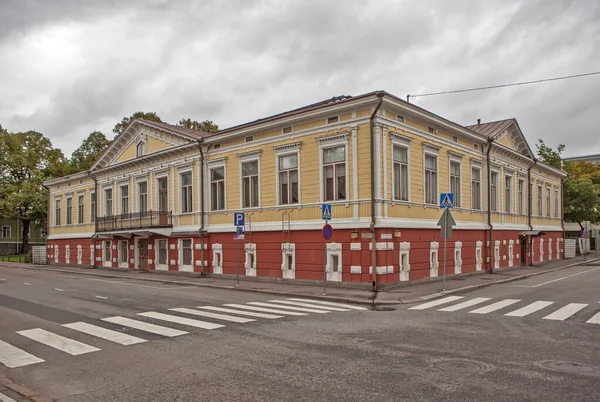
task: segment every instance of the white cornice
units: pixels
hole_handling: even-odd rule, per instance
[[[337,134],[322,136],[315,139],[318,143],[324,143],[338,141],[344,141],[348,139],[350,134],[350,133],[346,132],[346,133]]]
[[[412,138],[407,136],[402,135],[398,133],[389,131],[389,134],[392,140],[395,141],[408,145],[409,145],[412,140]]]
[[[274,145],[272,149],[276,152],[280,152],[298,150],[301,148],[302,144],[301,140],[300,142],[296,142],[294,143],[281,145],[275,146]]]
[[[256,158],[260,157],[261,153],[262,155],[262,150],[254,150],[252,151],[246,152],[238,154],[237,155],[237,156],[239,159]]]
[[[224,164],[226,163],[228,158],[227,157],[223,157],[218,159],[210,160],[206,161],[206,165],[209,166]]]

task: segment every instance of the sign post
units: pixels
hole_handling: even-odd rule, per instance
[[[236,233],[234,236],[234,240],[236,240],[236,287],[239,287],[240,265],[239,249],[239,245],[240,241],[244,239],[244,234],[245,216],[243,212],[235,212],[234,215],[234,224],[236,228]]]
[[[328,223],[331,218],[331,204],[322,204],[322,219],[325,220],[325,224],[323,227],[322,232],[324,239],[324,276],[323,291],[323,295],[326,295],[327,266],[327,241],[332,237],[333,233],[333,228]]]
[[[443,267],[443,286],[442,291],[446,290],[445,289],[446,276],[447,258],[447,239],[452,237],[452,227],[457,225],[456,224],[449,210],[454,206],[454,193],[441,193],[440,196],[440,208],[445,209],[437,225],[441,227],[441,236],[444,240]]]

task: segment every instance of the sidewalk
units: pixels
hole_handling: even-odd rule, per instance
[[[158,282],[168,284],[246,291],[284,296],[299,297],[308,297],[326,300],[366,304],[373,304],[373,294],[369,289],[328,285],[324,296],[322,284],[302,284],[291,282],[241,279],[237,288],[235,279],[208,277],[199,277],[150,272],[130,271],[106,268],[84,268],[60,266],[44,266],[20,263],[6,263],[0,262],[0,267],[8,267],[115,278]],[[446,295],[466,292],[490,285],[522,279],[533,276],[595,261],[589,256],[585,262],[582,257],[563,260],[558,260],[537,265],[533,267],[522,267],[499,270],[493,274],[487,273],[471,274],[447,279],[444,293],[442,290],[442,283],[441,279],[402,284],[391,288],[385,288],[378,293],[375,301],[377,305],[414,303]]]

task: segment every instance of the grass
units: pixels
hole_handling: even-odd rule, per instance
[[[0,255],[0,262],[25,262],[29,260],[28,255],[22,254],[24,255]]]

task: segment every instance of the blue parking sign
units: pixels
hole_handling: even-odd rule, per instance
[[[245,216],[243,212],[238,212],[234,213],[234,225],[237,226],[244,226],[245,224]]]

